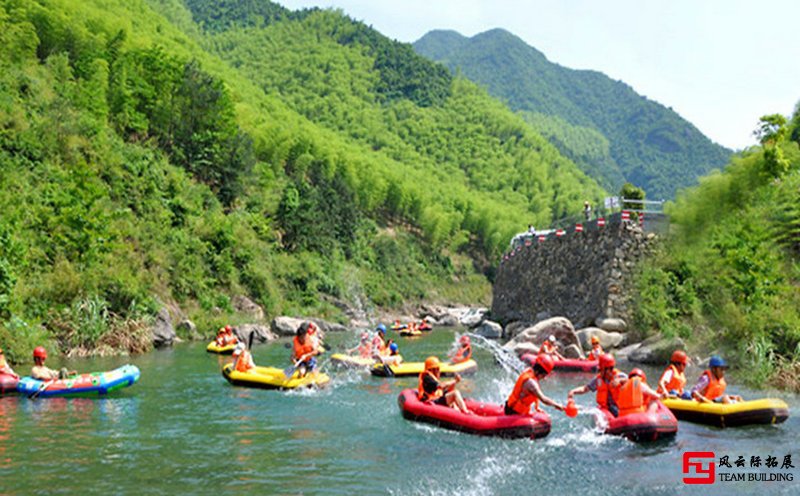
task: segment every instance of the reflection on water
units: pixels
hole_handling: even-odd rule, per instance
[[[230,386],[219,371],[231,358],[205,353],[205,342],[156,352],[131,359],[143,371],[140,383],[105,398],[49,399],[0,398],[0,494],[31,494],[46,488],[67,493],[98,493],[283,494],[312,493],[471,494],[562,493],[599,494],[672,494],[684,492],[680,472],[682,451],[710,450],[724,454],[753,454],[782,456],[795,450],[800,424],[794,416],[783,425],[724,430],[682,423],[675,439],[652,445],[637,445],[621,438],[602,435],[594,426],[591,394],[578,398],[583,409],[574,420],[551,410],[552,433],[544,439],[510,441],[472,436],[403,420],[395,400],[402,388],[417,388],[417,378],[388,379],[373,377],[366,370],[338,370],[321,363],[334,380],[323,390],[306,390],[289,393]],[[497,345],[473,339],[480,372],[465,378],[460,387],[468,395],[484,401],[503,403],[516,378],[516,360],[501,356],[501,367],[493,354]],[[443,357],[452,344],[454,333],[437,331],[418,340],[399,340],[407,361],[422,360],[433,353]],[[546,394],[562,402],[568,390],[591,380],[591,374],[553,375],[541,383]],[[255,362],[267,365],[285,365],[289,352],[281,343],[254,348]],[[83,371],[112,369],[128,360],[100,358],[67,363]],[[351,345],[357,336],[330,336],[331,346]],[[733,377],[730,388],[753,398],[758,394],[740,389]],[[647,374],[656,377],[661,370],[645,367]],[[798,410],[797,398],[788,397],[793,409]]]

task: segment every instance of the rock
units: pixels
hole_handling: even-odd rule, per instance
[[[332,332],[345,332],[350,331],[348,327],[338,323],[333,322],[329,322],[321,319],[312,318],[308,320],[315,323],[320,330],[322,331],[323,335]]]
[[[441,318],[449,314],[448,309],[437,305],[423,304],[420,308],[417,314],[418,318],[428,318],[429,320],[433,319],[438,321]]]
[[[599,318],[595,320],[595,325],[601,329],[607,331],[623,332],[627,330],[627,326],[626,322],[622,319],[616,318]]]
[[[547,311],[543,311],[538,313],[537,313],[535,317],[536,322],[538,322],[546,320],[552,317],[551,313]]]
[[[504,337],[509,339],[513,338],[526,328],[531,327],[533,323],[525,321],[514,321],[507,324],[504,330]]]
[[[513,349],[519,342],[530,342],[538,346],[551,335],[554,335],[562,348],[572,345],[580,347],[580,343],[571,322],[567,319],[563,317],[555,317],[538,323],[531,327],[526,328],[504,346],[508,349]]]
[[[459,325],[459,320],[453,315],[447,314],[436,320],[439,326],[448,327],[453,327]]]
[[[152,332],[154,346],[158,348],[162,347],[171,346],[175,340],[176,336],[175,331],[172,325],[171,318],[169,312],[166,308],[161,308],[156,317]]]
[[[585,358],[584,354],[579,346],[573,344],[565,347],[562,355],[566,358],[570,358],[581,359]]]
[[[480,325],[488,311],[488,308],[475,308],[469,310],[466,314],[462,316],[459,320],[461,324],[466,327],[472,328]]]
[[[677,349],[686,349],[685,344],[682,339],[678,337],[672,338],[663,338],[651,343],[643,343],[629,353],[628,359],[633,362],[660,365],[664,365],[668,363],[673,352]]]
[[[576,332],[583,349],[591,349],[591,343],[590,341],[593,336],[599,339],[601,347],[606,350],[620,346],[623,341],[624,337],[622,334],[615,332],[607,332],[601,329],[593,327],[587,327]]]
[[[532,343],[526,342],[521,342],[515,344],[512,348],[508,348],[508,351],[512,352],[518,357],[523,355],[527,353],[534,354],[538,354],[539,347]]]
[[[269,326],[261,324],[241,324],[232,328],[239,341],[246,343],[250,343],[250,337],[252,334],[253,343],[260,343],[269,342],[279,338],[274,332],[272,332]]]
[[[183,319],[177,326],[176,331],[182,334],[191,340],[199,340],[203,338],[197,330],[196,325],[192,321],[188,319]]]
[[[619,350],[614,351],[613,354],[617,359],[628,359],[629,355],[637,348],[642,344],[640,343],[634,343],[623,348]]]
[[[242,295],[238,295],[233,298],[232,303],[233,306],[236,311],[243,313],[255,320],[264,320],[264,312],[262,308],[247,297]]]
[[[295,335],[298,328],[305,322],[313,322],[320,330],[322,337],[329,332],[344,332],[349,330],[346,326],[336,323],[332,323],[321,319],[313,318],[297,318],[285,316],[280,316],[274,318],[270,325],[271,330],[281,336],[291,336]]]
[[[498,339],[502,337],[503,329],[501,325],[495,322],[489,320],[485,320],[476,327],[471,330],[471,332],[480,336],[491,339]]]

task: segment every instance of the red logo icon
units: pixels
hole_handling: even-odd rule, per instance
[[[685,452],[683,455],[683,482],[686,484],[713,484],[715,481],[715,456],[714,452],[708,451],[703,452]]]

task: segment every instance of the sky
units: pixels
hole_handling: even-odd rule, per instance
[[[629,84],[640,94],[671,108],[691,122],[713,141],[733,149],[741,149],[756,143],[752,133],[762,115],[779,113],[789,116],[800,99],[800,36],[796,28],[800,13],[800,0],[774,0],[767,2],[736,0],[352,0],[276,0],[292,10],[306,7],[337,8],[396,40],[412,43],[433,29],[451,29],[468,37],[495,28],[504,28],[545,54],[550,61],[575,69],[593,69]]]

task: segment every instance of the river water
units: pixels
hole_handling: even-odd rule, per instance
[[[553,426],[549,436],[540,440],[505,440],[467,435],[403,420],[395,398],[404,387],[416,387],[416,379],[382,379],[358,371],[333,372],[333,381],[326,389],[287,393],[229,386],[219,372],[229,358],[205,353],[205,343],[190,343],[132,358],[103,358],[52,362],[85,371],[109,369],[130,362],[142,369],[140,383],[105,398],[39,399],[12,396],[0,398],[0,495],[49,494],[461,494],[727,494],[737,493],[800,494],[800,471],[780,468],[787,453],[795,467],[800,467],[800,402],[796,396],[779,393],[790,405],[792,415],[785,424],[723,430],[682,422],[674,440],[640,445],[594,432],[591,413],[572,419],[552,410]],[[717,482],[712,485],[689,486],[682,483],[682,453],[688,451],[713,451],[717,457],[729,456],[731,465],[740,454],[749,462],[747,468],[727,471],[792,474],[794,482]],[[474,351],[481,370],[460,383],[467,396],[500,403],[510,393],[515,377],[498,365],[487,348]],[[445,353],[454,340],[454,332],[438,330],[422,338],[398,341],[407,360]],[[563,402],[569,389],[589,381],[591,375],[553,375],[542,382],[545,393]],[[254,347],[256,364],[286,367],[289,351],[282,341]],[[749,469],[751,456],[777,457],[778,468]],[[355,333],[330,337],[333,350],[355,343]],[[751,398],[768,395],[737,387],[734,373],[729,389]],[[592,405],[593,395],[578,396],[578,405]],[[645,368],[652,384],[660,370]],[[692,380],[700,371],[690,369]]]

